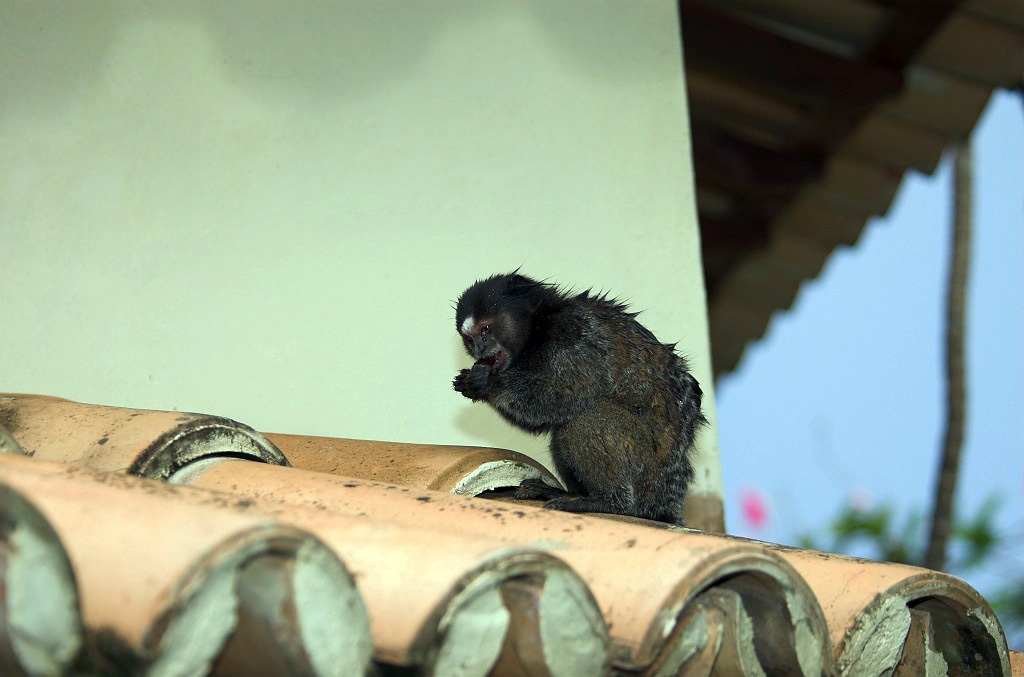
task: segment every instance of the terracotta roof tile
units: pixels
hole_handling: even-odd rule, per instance
[[[75,577],[66,553],[56,532],[35,506],[10,487],[0,484],[0,605],[3,619],[0,623],[0,665],[10,674],[61,674],[67,671],[80,650],[83,640],[79,602]]]
[[[810,633],[806,644],[764,647],[778,660],[796,669],[798,656],[811,667],[827,661],[827,634],[821,614],[805,586],[785,563],[761,547],[686,530],[662,530],[589,516],[559,513],[529,506],[511,506],[495,502],[358,479],[225,459],[204,465],[182,479],[191,485],[292,505],[317,506],[334,513],[367,517],[416,529],[431,529],[475,539],[495,539],[510,544],[546,548],[572,566],[588,584],[607,620],[613,644],[612,659],[619,668],[640,670],[673,648],[668,640],[682,641],[681,633],[674,634],[678,614],[705,591],[730,578],[727,588],[763,617],[778,623],[791,623],[789,613],[797,614]],[[748,592],[768,586],[776,593],[766,598],[747,599]],[[753,652],[753,638],[745,635],[739,641]]]
[[[234,500],[221,496],[199,501],[184,500],[193,491],[127,475],[100,473],[81,466],[52,464],[17,455],[0,456],[0,483],[33,505],[52,527],[73,569],[87,642],[77,668],[87,674],[110,672],[126,674],[142,668],[152,675],[203,674],[235,653],[233,642],[269,627],[276,639],[273,645],[247,641],[247,654],[285,666],[292,672],[345,675],[365,669],[371,652],[367,615],[354,584],[342,563],[316,538],[292,525],[231,509]],[[71,631],[78,626],[74,607],[65,603],[53,626]],[[51,556],[51,568],[59,570],[60,558],[31,551],[18,551],[13,557]],[[52,650],[50,660],[66,664],[66,657]],[[8,586],[25,578],[5,577]],[[20,545],[5,534],[7,547]],[[47,599],[49,594],[37,589],[38,596]],[[318,633],[308,631],[315,622]]]
[[[810,585],[816,598],[825,610],[835,651],[834,659],[841,672],[851,674],[872,674],[912,664],[915,649],[935,664],[942,656],[929,654],[925,644],[913,644],[922,640],[914,634],[903,644],[892,644],[887,638],[907,635],[911,626],[917,633],[924,626],[933,637],[937,629],[945,646],[961,643],[959,649],[966,654],[974,644],[989,644],[987,655],[999,655],[1001,640],[993,623],[995,616],[983,598],[961,580],[946,574],[910,566],[872,562],[835,555],[764,544],[790,562]],[[427,464],[412,459],[431,456],[427,445],[403,445],[370,442],[364,450],[380,445],[383,463],[391,456],[401,455],[403,446],[409,455],[408,463],[423,467]],[[348,454],[351,441],[317,439],[323,465],[333,465],[333,459]],[[945,618],[951,608],[964,617],[975,616],[985,620],[949,635],[952,625],[932,620]],[[463,455],[486,468],[491,460],[512,452],[491,451],[491,457],[482,449],[465,448]],[[409,487],[428,488],[434,475],[427,473],[421,476],[404,475]],[[374,464],[367,462],[349,466],[350,474],[372,479],[374,472],[360,473]],[[869,580],[872,585],[853,589],[847,587],[851,574]],[[444,448],[440,455],[454,465],[451,459],[459,457],[459,447]],[[293,436],[288,446],[300,444],[301,437]],[[663,552],[663,545],[650,545]],[[488,486],[501,486],[500,482],[491,482]],[[234,476],[229,470],[224,477]]]
[[[247,426],[225,418],[191,413],[143,410],[78,403],[58,398],[34,395],[2,395],[0,399],[0,421],[16,439],[25,453],[44,460],[82,463],[99,470],[123,471],[155,479],[164,479],[181,466],[199,459],[224,453],[275,464],[287,464],[283,455],[261,435]]]
[[[853,558],[835,554],[764,544],[789,562],[810,585],[825,614],[832,638],[837,674],[883,674],[913,660],[914,653],[925,650],[913,643],[923,641],[921,637],[909,632],[913,619],[920,618],[939,635],[940,643],[950,654],[963,656],[967,665],[979,670],[990,664],[1005,673],[1007,669],[1005,640],[995,615],[985,599],[970,586],[954,576],[913,566]],[[935,641],[926,652],[931,662],[947,660],[934,652]]]
[[[485,492],[546,471],[510,451],[259,434],[234,422],[218,423],[213,445],[201,445],[189,432],[218,418],[100,407],[47,398],[0,395],[0,421],[29,455],[77,462],[66,467],[10,454],[0,457],[0,524],[17,523],[16,533],[41,546],[49,578],[60,582],[47,600],[64,625],[32,625],[34,617],[9,602],[12,589],[39,589],[35,570],[11,567],[9,535],[0,542],[4,624],[0,624],[0,663],[22,669],[32,658],[9,630],[21,624],[53,665],[67,666],[81,642],[90,656],[111,661],[110,636],[130,660],[189,660],[224,674],[288,673],[303,660],[310,674],[340,674],[324,656],[343,655],[358,664],[360,640],[380,663],[437,674],[598,674],[611,668],[641,674],[942,674],[946,668],[1007,674],[1021,662],[1009,654],[997,620],[985,600],[964,582],[943,573],[708,534],[635,520],[560,513],[526,505],[451,494]],[[303,551],[320,553],[305,569],[308,589],[327,590],[301,600],[295,574]],[[192,617],[213,617],[212,632],[188,634]],[[152,472],[170,484],[103,471]],[[234,602],[242,609],[236,622],[217,610]],[[303,624],[281,611],[284,607],[305,612]],[[77,624],[76,590],[80,597],[85,638]],[[199,604],[196,590],[209,590],[210,604]],[[175,627],[186,642],[166,641]],[[351,592],[349,570],[360,595]],[[369,623],[357,613],[364,603]]]
[[[558,480],[542,465],[521,453],[490,448],[404,444],[376,441],[265,433],[266,438],[277,446],[293,466],[307,470],[368,479],[464,495],[474,495],[496,488],[518,486],[524,479],[541,477],[558,486]]]

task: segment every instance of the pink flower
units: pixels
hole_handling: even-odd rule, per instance
[[[863,513],[870,511],[873,505],[873,497],[871,491],[865,487],[861,486],[857,486],[852,489],[848,496],[848,505],[854,512]]]
[[[745,489],[741,494],[741,505],[744,518],[747,524],[752,528],[759,531],[766,523],[768,519],[768,508],[766,502],[760,494],[755,489]]]

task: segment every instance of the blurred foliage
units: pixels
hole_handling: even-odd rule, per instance
[[[798,539],[800,547],[842,553],[885,561],[921,565],[927,546],[927,525],[921,511],[912,511],[901,518],[891,505],[884,504],[866,509],[845,506],[822,534],[807,534]],[[1001,502],[998,496],[991,496],[971,517],[955,519],[950,546],[947,571],[961,577],[983,567],[997,570],[1006,551],[1020,546],[1020,538],[1000,535],[995,526],[995,518]],[[1024,570],[1005,571],[1003,585],[985,595],[1004,626],[1010,646],[1019,650],[1024,647]]]

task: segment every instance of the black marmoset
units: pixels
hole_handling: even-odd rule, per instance
[[[562,491],[537,480],[524,481],[515,494],[519,498],[543,498],[547,508],[576,512],[605,512],[682,524],[682,506],[694,472],[689,456],[698,428],[707,422],[701,412],[702,389],[672,345],[660,343],[620,301],[588,292],[571,293],[513,272],[477,281],[462,294],[456,305],[456,326],[468,352],[476,361],[472,368],[461,370],[452,383],[456,391],[475,401],[486,401],[511,423],[534,434],[551,432],[550,451],[556,468],[568,491]]]

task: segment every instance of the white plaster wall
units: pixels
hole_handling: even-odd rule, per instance
[[[482,404],[474,406],[451,390],[451,377],[467,363],[454,330],[451,303],[474,279],[522,265],[524,273],[576,286],[609,289],[645,311],[641,319],[664,341],[679,340],[707,394],[705,410],[715,420],[678,31],[673,0],[272,2],[0,2],[0,388],[116,405],[206,412],[232,417],[263,430],[436,443],[483,444],[523,450],[545,459],[544,442],[511,429]],[[701,484],[720,486],[716,460],[703,461]],[[717,453],[713,428],[701,440],[707,460]]]

